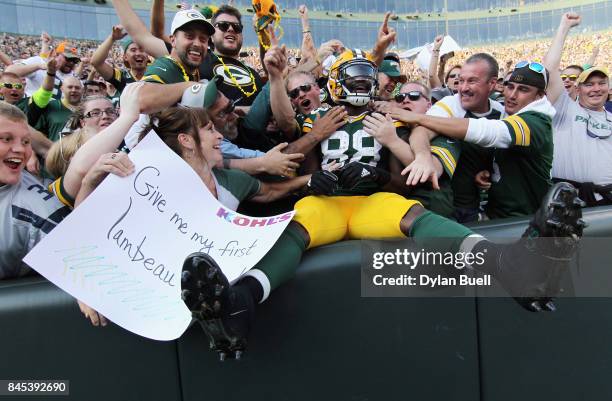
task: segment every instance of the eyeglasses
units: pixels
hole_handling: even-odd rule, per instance
[[[309,92],[312,88],[313,84],[305,84],[297,87],[288,92],[288,94],[291,99],[295,99],[299,97],[300,91],[301,91],[305,93]]]
[[[238,102],[243,98],[239,98],[239,99],[232,101],[230,100],[229,104],[222,110],[218,113],[217,112],[217,117],[222,119],[229,115],[230,114],[235,110],[235,106],[237,102]]]
[[[421,92],[417,91],[411,91],[407,93],[401,93],[397,94],[394,98],[396,102],[401,103],[407,98],[411,101],[418,101],[421,97],[421,96],[425,97],[424,96]]]
[[[514,69],[518,68],[522,68],[527,67],[531,70],[535,72],[543,75],[545,86],[546,89],[548,85],[546,71],[545,67],[540,63],[536,62],[522,61],[518,63],[517,63]]]
[[[603,135],[599,135],[590,130],[590,125],[591,117],[590,113],[586,123],[586,134],[590,137],[596,139],[606,139],[612,136],[612,122],[608,117],[607,111],[604,109],[605,116],[606,122],[610,123],[607,127],[602,125],[602,127],[595,126],[594,128],[598,129],[602,128],[605,129],[607,128],[608,133]]]
[[[4,88],[11,89],[23,89],[24,85],[20,83],[6,83],[6,82],[1,84]]]
[[[569,79],[571,81],[576,81],[578,77],[578,76],[574,74],[570,75],[563,74],[559,76],[562,78],[560,79],[564,80]]]
[[[86,118],[97,118],[102,116],[102,114],[106,114],[109,117],[116,117],[117,115],[117,111],[113,108],[109,108],[107,109],[102,110],[96,109],[92,110],[84,114],[85,119]]]
[[[241,23],[227,22],[223,21],[225,22],[219,22],[215,23],[215,27],[219,28],[222,32],[227,32],[231,26],[236,33],[242,33],[243,29],[243,25]]]

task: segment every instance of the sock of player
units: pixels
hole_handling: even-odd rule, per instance
[[[412,225],[410,232],[410,236],[420,245],[427,250],[434,250],[442,252],[451,252],[455,253],[459,252],[476,254],[482,251],[486,256],[484,259],[484,263],[480,265],[475,264],[471,266],[480,271],[487,273],[491,273],[495,271],[501,250],[501,246],[491,242],[464,226],[460,224],[431,212],[427,211],[417,218]]]
[[[236,285],[248,290],[256,302],[260,303],[266,300],[272,290],[276,288],[293,276],[299,264],[302,255],[306,248],[306,243],[299,231],[290,224],[281,235],[276,243],[270,250],[256,265],[253,269],[249,270],[241,280]]]

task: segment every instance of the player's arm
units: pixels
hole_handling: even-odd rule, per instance
[[[153,0],[151,7],[151,14],[150,21],[151,31],[152,35],[164,41],[169,43],[170,39],[165,33],[165,21],[164,4],[164,0]]]
[[[348,115],[343,106],[336,106],[331,109],[322,117],[316,118],[313,122],[310,118],[305,121],[302,130],[303,135],[298,139],[290,143],[285,150],[286,153],[298,153],[307,154],[317,147],[320,142],[328,138],[345,124],[345,120]]]
[[[267,153],[260,157],[225,159],[226,167],[228,168],[241,170],[251,175],[255,175],[263,173],[267,173],[273,175],[286,176],[294,174],[299,165],[299,161],[303,160],[304,155],[300,153],[283,153],[282,151],[287,147],[287,143],[281,143],[268,151]]]
[[[12,61],[10,57],[5,53],[1,50],[0,51],[0,63],[4,64],[4,65],[8,66],[12,65]]]
[[[44,134],[30,126],[29,129],[30,131],[31,143],[33,151],[38,155],[46,159],[47,154],[49,150],[53,144],[53,142],[47,138]]]
[[[171,84],[162,84],[148,82],[142,87],[139,99],[140,111],[144,114],[149,114],[161,111],[165,109],[173,106],[181,100],[184,91],[189,88],[195,83],[191,82],[183,82]]]
[[[155,58],[161,57],[169,54],[164,41],[152,35],[145,25],[132,8],[127,0],[113,0],[113,5],[119,18],[121,23],[131,37],[134,42],[141,46],[145,52]]]
[[[544,58],[544,64],[549,72],[549,79],[547,91],[547,97],[553,105],[565,90],[559,71],[562,53],[567,36],[571,28],[580,24],[581,18],[577,13],[565,13],[562,17],[557,31],[547,52]]]
[[[308,10],[306,5],[299,5],[298,12],[300,17],[302,28],[302,33],[303,37],[300,54],[302,58],[311,59],[316,59],[317,50],[314,44],[313,36],[311,30],[308,14]]]
[[[46,63],[42,62],[38,63],[30,63],[26,64],[22,63],[18,63],[7,66],[5,71],[18,75],[20,77],[25,77],[39,70],[46,70]]]
[[[438,65],[440,53],[440,47],[442,44],[444,37],[443,35],[438,35],[434,40],[433,44],[432,53],[428,73],[430,88],[437,88],[442,86],[441,81],[438,76]]]
[[[91,58],[91,64],[106,81],[110,80],[114,75],[114,68],[108,64],[106,62],[114,42],[121,39],[126,36],[127,33],[123,32],[123,27],[120,25],[116,25],[112,27],[112,32],[97,48]]]
[[[66,192],[70,197],[76,198],[77,193],[83,198],[86,194],[80,194],[79,190],[86,174],[91,170],[93,165],[97,162],[105,164],[99,159],[106,154],[110,154],[116,150],[133,124],[139,118],[138,105],[138,93],[142,88],[144,84],[140,82],[127,85],[121,96],[121,114],[112,124],[99,133],[103,135],[95,135],[81,146],[73,157],[64,178],[63,185]],[[110,156],[106,158],[107,164],[114,164],[115,157]]]
[[[372,51],[372,56],[376,65],[380,66],[384,59],[384,55],[389,45],[395,41],[396,37],[396,30],[388,26],[388,22],[391,12],[387,12],[381,25],[379,29],[376,42]]]
[[[270,106],[278,127],[285,135],[292,135],[295,133],[297,126],[295,118],[295,113],[285,89],[283,76],[283,72],[287,64],[287,52],[285,46],[272,46],[266,53],[264,57],[264,64],[268,73],[270,85]]]
[[[259,192],[250,200],[260,203],[268,203],[280,199],[305,187],[306,187],[311,178],[311,174],[289,179],[279,182],[261,182]]]

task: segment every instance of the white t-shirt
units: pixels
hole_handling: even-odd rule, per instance
[[[15,185],[0,185],[0,280],[24,275],[31,271],[29,267],[22,262],[23,257],[70,212],[69,208],[63,205],[47,188],[48,182],[40,182],[27,172],[23,170],[20,182]]]
[[[26,83],[25,92],[28,97],[32,96],[34,92],[42,86],[46,74],[46,70],[38,70],[26,76]],[[60,100],[60,87],[63,80],[67,77],[74,76],[74,73],[65,74],[58,70],[56,74],[53,92],[53,98]],[[19,62],[19,64],[26,65],[41,64],[46,62],[46,60],[39,56],[34,56]]]
[[[597,185],[603,185],[612,184],[612,114],[603,111],[597,112],[585,109],[576,101],[572,101],[564,90],[562,94],[553,105],[557,112],[553,120],[554,156],[552,174],[554,178],[566,179],[578,182],[591,182]],[[592,136],[600,136],[602,139]]]

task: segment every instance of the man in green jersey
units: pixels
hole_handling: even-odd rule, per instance
[[[148,114],[162,110],[179,102],[185,89],[191,87],[191,81],[200,82],[199,71],[199,66],[207,55],[209,38],[215,31],[213,26],[206,20],[202,14],[194,10],[181,10],[175,16],[171,25],[172,35],[172,50],[169,56],[159,57],[148,67],[142,80],[147,83],[140,92],[140,104],[141,112]]]
[[[555,113],[554,109],[546,97],[548,74],[544,66],[538,63],[525,61],[517,64],[505,87],[505,112],[510,116],[501,120],[493,120],[470,118],[442,118],[414,113],[406,110],[391,112],[390,116],[408,124],[418,124],[443,135],[493,150],[491,164],[488,168],[491,183],[486,213],[489,218],[499,218],[532,214],[536,211],[551,185],[551,176],[553,149],[551,120]],[[405,170],[411,172],[408,181],[420,181],[422,177],[421,172],[413,171],[415,166],[410,166]]]

